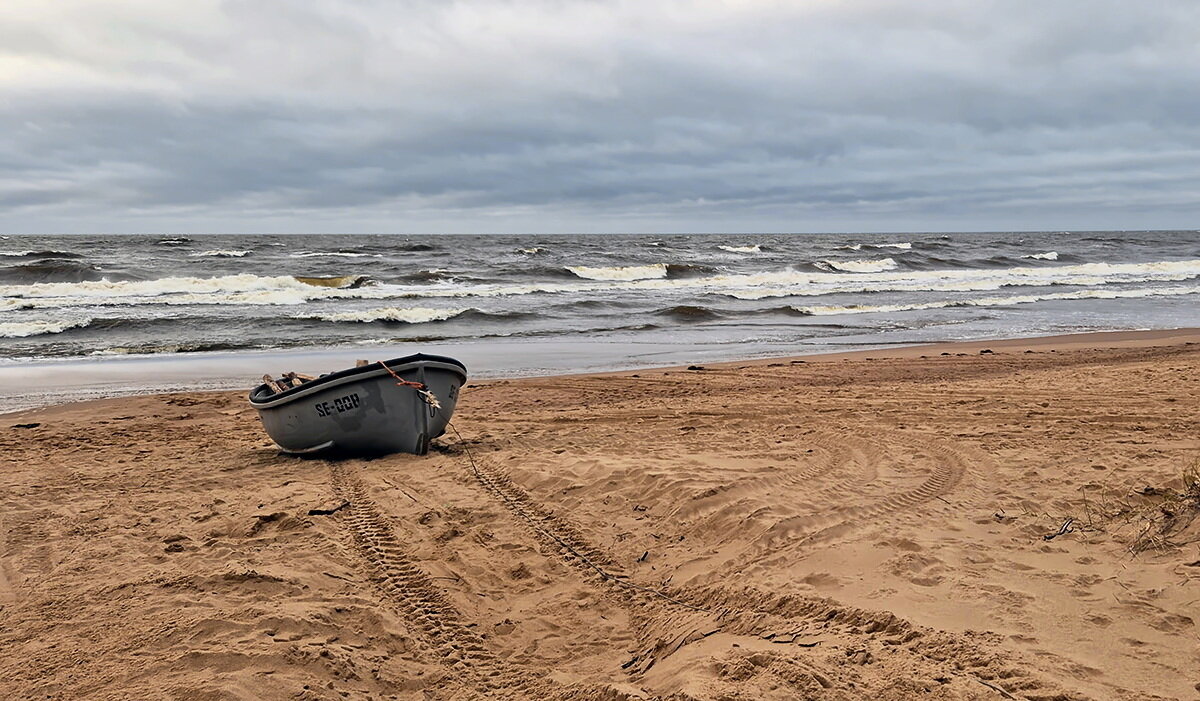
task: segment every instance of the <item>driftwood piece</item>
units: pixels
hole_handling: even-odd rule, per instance
[[[314,377],[294,372],[288,372],[283,375],[293,388],[309,381],[315,379]]]
[[[278,393],[284,391],[280,383],[274,380],[271,375],[265,374],[262,378],[263,382],[275,393]]]

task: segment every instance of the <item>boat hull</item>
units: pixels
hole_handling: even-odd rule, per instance
[[[250,403],[256,409],[269,436],[284,451],[297,454],[328,453],[374,455],[402,452],[426,454],[431,440],[444,433],[456,404],[460,389],[466,382],[466,367],[451,358],[420,354],[386,361],[391,371],[376,363],[327,375],[281,393],[273,393],[264,383],[250,392]],[[398,384],[392,372],[407,381],[424,385],[436,398],[441,408],[428,404],[415,387]]]

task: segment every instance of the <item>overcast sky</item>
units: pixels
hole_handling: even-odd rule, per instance
[[[1200,6],[1199,2],[904,0],[757,2],[411,2],[375,0],[1,0],[0,5],[0,232],[737,232],[1200,228]]]

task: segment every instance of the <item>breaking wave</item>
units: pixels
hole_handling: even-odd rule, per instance
[[[326,278],[310,278],[286,276],[265,277],[247,274],[205,278],[189,277],[173,277],[154,280],[136,280],[114,281],[104,279],[81,282],[47,282],[16,285],[0,285],[0,309],[57,308],[89,306],[136,305],[205,305],[209,304],[286,305],[302,304],[310,300],[338,297],[382,297],[388,294],[374,294],[363,286],[368,280],[363,276],[346,276]]]
[[[1059,254],[1055,251],[1041,253],[1021,256],[1022,258],[1055,261],[1059,259]]]
[[[839,247],[840,249],[858,251],[866,249],[874,249],[891,248],[905,250],[909,250],[913,248],[912,242],[898,242],[896,243],[858,243],[846,246]]]
[[[744,246],[720,245],[716,247],[725,251],[737,253],[758,253],[763,251],[760,244],[754,244],[756,245]]]
[[[369,281],[368,276],[358,275],[315,277],[293,276],[293,279],[301,283],[312,286],[339,289],[352,289],[360,287]]]
[[[343,251],[324,252],[316,251],[302,251],[291,253],[288,257],[296,258],[323,257],[367,258],[365,257],[378,258],[382,257],[382,254],[376,254],[359,252]]]
[[[84,256],[73,252],[54,250],[29,250],[15,251],[9,250],[7,251],[0,251],[0,257],[48,258],[71,259],[79,259]]]
[[[84,327],[92,323],[93,319],[89,318],[78,318],[76,319],[52,320],[41,320],[17,322],[8,322],[0,323],[0,338],[18,338],[60,333],[73,328]]]
[[[979,307],[1008,306],[1046,301],[1062,300],[1141,298],[1145,297],[1178,296],[1200,293],[1200,287],[1170,287],[1132,290],[1083,290],[1071,292],[1030,295],[996,296],[962,300],[941,300],[932,302],[890,305],[832,305],[792,306],[793,310],[804,315],[831,315],[899,312],[960,307]]]
[[[650,265],[609,267],[569,266],[566,269],[578,277],[585,279],[601,281],[626,281],[667,278],[668,268],[666,264],[659,263]]]
[[[684,291],[694,294],[720,294],[746,300],[780,297],[849,293],[949,291],[954,292],[995,290],[1005,287],[1038,287],[1051,285],[1092,286],[1144,282],[1169,282],[1200,278],[1200,259],[1143,263],[1101,263],[985,269],[861,272],[810,271],[789,269],[745,274],[709,273],[693,270],[691,275],[674,275],[667,265],[580,269],[585,275],[599,270],[593,278],[506,284],[465,282],[456,280],[400,284],[376,284],[359,275],[318,278],[243,274],[207,278],[178,277],[149,280],[62,282],[42,282],[30,284],[0,284],[0,309],[124,305],[297,305],[313,300],[340,298],[383,299],[417,299],[521,296],[536,293],[597,295],[609,292],[637,291],[649,294]]]
[[[198,252],[189,254],[194,257],[212,257],[235,258],[240,258],[249,255],[252,251],[244,250],[235,250],[217,249]]]
[[[858,273],[871,273],[897,269],[898,265],[892,257],[880,259],[868,259],[841,261],[834,261],[826,260],[820,262],[831,269],[845,272]]]
[[[352,322],[367,323],[384,321],[391,322],[400,322],[408,324],[416,324],[447,320],[468,312],[470,308],[446,309],[441,309],[422,307],[387,307],[375,309],[316,315],[307,317],[334,322]]]

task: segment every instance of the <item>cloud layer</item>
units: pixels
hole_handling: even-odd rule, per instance
[[[10,0],[0,5],[0,224],[5,233],[53,231],[770,231],[1196,227],[1200,186],[1199,4],[1187,2],[853,2],[430,2],[242,0],[162,3],[155,0]]]

